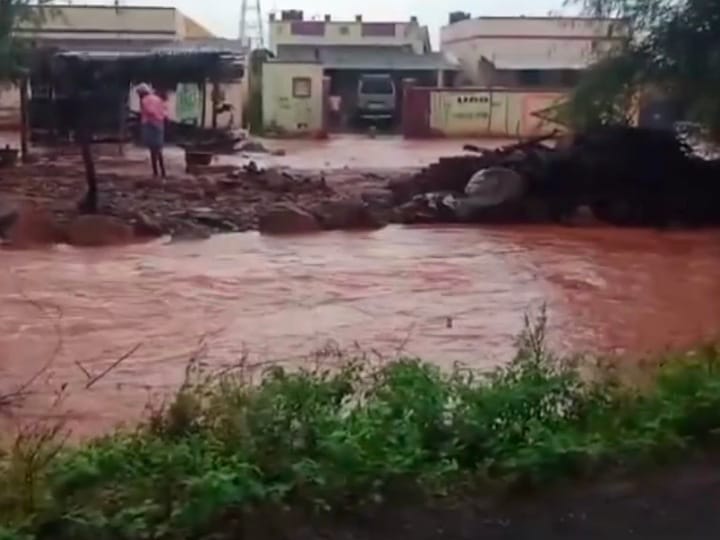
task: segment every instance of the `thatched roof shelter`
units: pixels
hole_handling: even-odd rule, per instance
[[[229,47],[216,47],[182,43],[147,52],[89,51],[57,51],[44,61],[45,73],[54,83],[73,82],[73,86],[89,90],[96,84],[105,84],[109,82],[124,85],[141,82],[150,82],[160,87],[172,87],[180,83],[202,83],[208,81],[224,82],[242,79],[245,59],[242,51],[233,50]]]

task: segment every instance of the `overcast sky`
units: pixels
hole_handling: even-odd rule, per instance
[[[545,15],[552,11],[562,11],[563,0],[331,0],[261,0],[265,20],[270,10],[293,9],[301,9],[305,11],[306,17],[321,16],[327,12],[337,19],[350,19],[361,12],[367,20],[407,20],[412,15],[417,15],[422,23],[430,26],[434,40],[438,33],[438,28],[446,23],[449,12],[459,10],[471,12],[474,16],[485,15]],[[238,32],[238,23],[241,0],[124,0],[125,5],[160,5],[175,6],[214,32],[226,37],[236,37]],[[112,4],[111,0],[76,0],[74,4]],[[60,0],[58,4],[66,3]]]

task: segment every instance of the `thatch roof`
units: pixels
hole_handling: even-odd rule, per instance
[[[84,87],[111,82],[125,84],[141,82],[151,82],[163,86],[171,86],[184,82],[202,82],[210,80],[225,81],[241,79],[244,68],[244,55],[227,47],[189,47],[185,43],[146,52],[97,51],[62,51],[53,53],[48,64],[54,79],[72,79],[75,85]]]

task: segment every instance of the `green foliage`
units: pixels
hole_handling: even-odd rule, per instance
[[[686,119],[697,121],[709,129],[716,137],[720,135],[720,0],[578,0],[570,3],[580,3],[588,14],[606,16],[622,16],[628,20],[635,32],[634,38],[625,50],[601,61],[587,72],[586,76],[574,93],[566,111],[566,119],[575,127],[583,128],[590,124],[622,123],[628,119],[621,111],[628,111],[630,96],[652,89],[685,105]]]
[[[253,515],[280,518],[287,509],[310,513],[346,510],[380,503],[485,490],[532,488],[565,479],[588,477],[609,470],[657,464],[686,452],[715,444],[720,428],[720,350],[709,348],[668,359],[642,390],[620,385],[610,371],[584,377],[576,362],[557,359],[545,350],[543,317],[538,325],[530,325],[519,341],[517,357],[508,365],[484,375],[457,367],[449,372],[410,358],[375,369],[355,361],[335,371],[268,371],[261,383],[252,386],[229,374],[219,379],[191,376],[170,406],[154,415],[150,422],[133,433],[121,433],[58,452],[60,430],[25,437],[0,463],[0,539],[125,539],[236,538]]]
[[[18,27],[23,24],[40,25],[49,13],[46,9],[38,9],[38,7],[50,3],[50,0],[0,0],[0,81],[14,81],[20,76],[27,61],[27,49],[23,40],[17,36]]]

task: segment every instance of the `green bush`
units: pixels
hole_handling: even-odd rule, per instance
[[[338,370],[289,372],[274,368],[255,386],[231,376],[184,386],[171,405],[133,433],[121,433],[56,453],[57,437],[31,438],[8,453],[0,470],[0,539],[127,539],[234,538],[249,516],[290,509],[307,513],[347,510],[395,500],[535,488],[550,482],[589,477],[603,471],[652,466],[714,444],[720,428],[720,353],[714,347],[670,358],[642,389],[621,385],[607,372],[584,376],[574,363],[557,360],[544,350],[542,332],[538,328],[525,333],[514,362],[486,375],[459,368],[447,372],[412,358],[374,369],[355,361]]]

